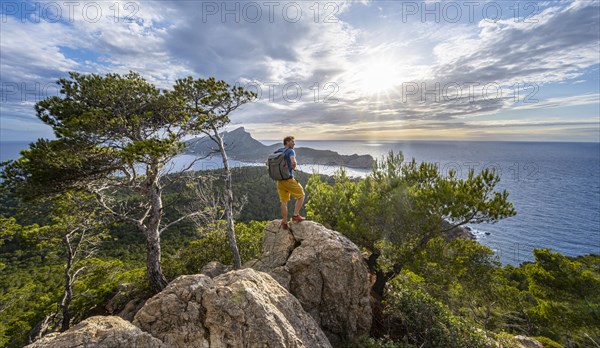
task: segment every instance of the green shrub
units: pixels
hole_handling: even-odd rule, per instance
[[[389,337],[396,341],[402,342],[420,347],[475,348],[486,346],[486,340],[481,333],[475,331],[474,324],[452,314],[449,308],[429,295],[420,288],[418,284],[410,281],[407,277],[400,276],[391,282],[384,300],[386,307],[386,315],[388,333]]]
[[[171,280],[180,275],[187,274],[198,274],[201,268],[212,261],[217,261],[225,265],[233,265],[233,257],[228,242],[225,221],[219,221],[218,223],[207,226],[200,231],[203,237],[197,240],[191,241],[188,246],[178,252],[174,257],[165,260],[164,265],[164,269],[166,277]],[[252,221],[247,224],[243,223],[236,223],[235,228],[237,243],[242,263],[259,257],[261,251],[262,239],[264,228],[267,222],[262,222]]]
[[[549,338],[541,336],[537,337],[532,337],[536,340],[541,343],[546,348],[563,348],[565,347]]]
[[[395,342],[388,338],[384,338],[376,339],[371,337],[365,336],[361,336],[355,341],[348,344],[347,348],[416,348],[415,346],[408,344],[400,342]]]

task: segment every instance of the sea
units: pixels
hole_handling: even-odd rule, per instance
[[[490,224],[469,225],[479,242],[491,248],[502,263],[516,265],[533,260],[533,248],[547,248],[571,256],[591,254],[600,254],[600,143],[532,142],[420,141],[306,141],[298,140],[296,146],[299,169],[311,173],[333,174],[339,168],[302,163],[302,147],[336,151],[343,155],[368,154],[379,160],[391,151],[402,152],[406,162],[414,158],[419,162],[436,163],[442,175],[447,175],[451,169],[464,178],[472,168],[477,172],[485,169],[493,169],[502,177],[496,189],[509,191],[509,199],[514,205],[518,215]],[[18,158],[20,150],[27,148],[27,142],[1,142],[0,161]],[[194,165],[195,169],[204,170],[222,167],[219,157],[200,161]],[[194,158],[188,155],[181,155],[172,165],[172,171],[187,166]],[[351,176],[362,177],[368,174],[368,170],[347,169]],[[231,161],[229,166],[261,165]],[[266,146],[280,141],[261,140]]]

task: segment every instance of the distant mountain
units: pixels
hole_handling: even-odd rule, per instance
[[[252,163],[261,163],[265,161],[269,154],[282,147],[280,143],[267,146],[256,140],[242,127],[232,131],[222,133],[228,157],[235,160]],[[351,168],[371,168],[374,162],[373,156],[367,155],[341,155],[336,152],[329,150],[318,150],[310,148],[296,147],[298,162],[302,164],[309,164],[333,166],[343,166]],[[202,137],[193,139],[186,142],[187,145],[185,153],[200,156],[216,155],[219,153],[217,145],[208,137]]]

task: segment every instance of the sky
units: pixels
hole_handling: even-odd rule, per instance
[[[189,76],[206,78],[211,76],[258,93],[258,99],[231,113],[231,129],[243,126],[257,139],[278,139],[289,133],[302,140],[472,140],[495,141],[600,141],[600,5],[598,0],[566,1],[277,1],[20,1],[2,0],[0,12],[0,141],[27,141],[53,137],[51,129],[36,118],[34,103],[59,94],[55,82],[72,71],[96,74],[138,72],[161,89],[170,89],[177,79]]]

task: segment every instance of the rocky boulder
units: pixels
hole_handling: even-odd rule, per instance
[[[146,298],[145,294],[137,290],[133,284],[120,284],[117,289],[117,293],[108,301],[104,308],[109,315],[117,315],[123,319],[131,322],[136,313],[143,307]]]
[[[369,332],[372,319],[369,276],[366,264],[357,246],[344,236],[317,223],[309,221],[289,224],[289,230],[285,230],[280,227],[280,219],[267,224],[263,239],[263,253],[260,260],[249,266],[269,272],[276,279],[298,299],[305,311],[313,317],[334,345],[340,345],[353,338]]]
[[[515,336],[514,339],[517,343],[519,345],[518,348],[544,348],[544,345],[542,344],[538,341],[530,337],[519,335],[520,336]]]
[[[304,311],[299,301],[268,274],[249,269],[225,273],[212,279],[204,274],[179,277],[168,285],[162,292],[149,299],[135,316],[133,324],[115,316],[89,318],[62,334],[51,334],[35,342],[29,348],[65,348],[69,347],[104,348],[138,347],[142,348],[167,348],[210,347],[214,348],[271,347],[289,348],[331,347],[328,339],[312,317]]]
[[[317,324],[302,308],[298,301],[269,275],[252,269],[246,269],[223,274],[212,279],[205,275],[182,276],[173,281],[165,290],[148,300],[145,306],[135,315],[134,324],[171,347],[330,347],[330,343]]]
[[[470,228],[465,226],[461,226],[450,228],[454,225],[447,221],[443,220],[441,226],[442,229],[447,231],[445,234],[446,240],[450,241],[457,238],[461,239],[472,240],[476,240],[475,235],[472,233]]]
[[[119,317],[113,316],[96,316],[87,319],[74,326],[68,330],[60,334],[51,334],[44,337],[31,344],[26,348],[59,348],[82,347],[91,348],[95,347],[110,348],[135,347],[156,348],[168,348],[161,341],[144,332],[129,322]]]
[[[222,274],[229,272],[231,269],[231,267],[222,264],[216,261],[211,261],[200,270],[200,273],[208,276],[211,278],[213,278]]]

